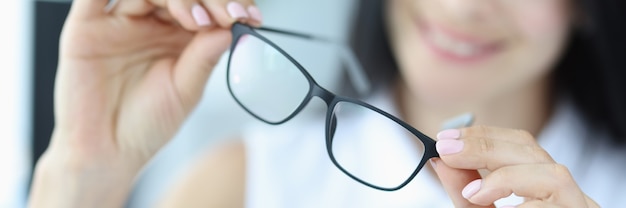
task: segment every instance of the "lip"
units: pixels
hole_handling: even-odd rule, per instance
[[[440,59],[449,63],[460,64],[468,64],[477,63],[485,61],[499,53],[503,48],[501,43],[497,41],[492,41],[470,34],[451,29],[440,24],[435,24],[428,22],[423,22],[417,21],[417,26],[422,40],[431,53]],[[464,46],[472,46],[471,54],[467,53],[464,54],[456,53],[449,49],[443,47],[434,40],[434,35],[444,36],[448,39],[456,43],[462,44]]]

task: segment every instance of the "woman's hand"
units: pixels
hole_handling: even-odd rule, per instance
[[[532,135],[524,131],[480,126],[457,130],[447,130],[438,134],[437,150],[440,155],[440,159],[433,159],[435,169],[441,181],[456,207],[492,207],[496,200],[507,197],[513,193],[525,198],[525,202],[517,207],[599,207],[596,203],[584,194],[576,183],[566,167],[555,162],[547,152],[539,146]],[[477,170],[487,169],[489,173],[482,180]]]
[[[62,34],[55,92],[55,127],[50,147],[38,164],[31,202],[33,206],[75,205],[77,199],[103,207],[111,201],[118,204],[123,202],[135,176],[153,155],[170,140],[199,101],[211,71],[229,45],[231,36],[229,30],[232,23],[238,20],[254,25],[261,25],[261,15],[252,0],[118,0],[107,6],[107,0],[74,0]],[[66,200],[60,204],[45,204],[51,200]],[[74,195],[64,198],[59,194]]]

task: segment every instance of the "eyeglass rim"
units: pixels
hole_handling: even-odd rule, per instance
[[[395,116],[370,104],[354,98],[339,96],[336,97],[328,106],[326,117],[326,129],[325,133],[326,139],[326,148],[332,162],[345,174],[357,181],[369,187],[385,191],[395,191],[402,188],[412,181],[430,158],[439,157],[435,147],[436,141],[421,132]],[[375,185],[359,178],[345,169],[336,159],[332,150],[333,139],[331,137],[330,126],[335,114],[336,105],[343,102],[361,106],[373,111],[391,120],[402,127],[407,130],[421,141],[424,146],[424,152],[418,165],[415,169],[409,176],[409,177],[397,186],[393,187],[386,187]]]
[[[313,36],[270,28],[257,28],[241,23],[237,22],[232,25],[232,40],[228,59],[226,76],[228,89],[231,95],[238,104],[246,111],[254,117],[266,123],[273,125],[280,125],[290,120],[303,110],[303,109],[310,101],[315,96],[322,98],[327,104],[326,120],[325,128],[326,146],[327,152],[333,164],[351,178],[369,187],[385,191],[393,191],[401,189],[411,181],[423,167],[429,158],[439,157],[435,147],[435,141],[421,132],[400,119],[372,105],[357,99],[337,95],[321,87],[308,72],[303,66],[281,48],[265,37],[257,32],[257,30],[272,32],[309,39],[315,38]],[[346,102],[362,106],[374,111],[390,119],[401,126],[406,129],[418,138],[424,145],[425,150],[420,163],[407,179],[402,183],[396,187],[391,188],[378,186],[365,181],[355,176],[346,170],[337,162],[332,151],[332,139],[330,135],[330,122],[334,115],[334,109],[339,102]],[[233,91],[229,78],[232,56],[239,40],[245,34],[254,36],[259,39],[268,44],[283,55],[296,66],[305,77],[310,85],[307,94],[296,109],[287,117],[277,122],[270,121],[259,116],[246,107],[237,97]]]
[[[279,125],[288,121],[297,115],[308,103],[312,98],[312,92],[313,86],[317,84],[310,74],[305,70],[303,66],[281,48],[268,39],[261,35],[255,30],[260,30],[272,32],[277,32],[282,34],[295,36],[309,39],[312,37],[303,34],[278,30],[277,29],[261,28],[254,28],[251,26],[237,22],[232,25],[232,40],[227,65],[226,77],[228,90],[237,103],[246,111],[254,117],[266,123],[273,125]],[[229,78],[232,58],[239,40],[244,35],[251,35],[261,40],[276,50],[294,64],[307,80],[309,85],[307,90],[307,94],[294,111],[282,120],[275,121],[271,121],[258,115],[248,108],[238,99],[233,90]]]

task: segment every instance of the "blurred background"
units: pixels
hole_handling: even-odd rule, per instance
[[[0,0],[0,61],[4,66],[0,71],[0,144],[0,207],[25,207],[30,180],[34,164],[47,147],[54,124],[53,119],[53,90],[58,54],[58,42],[63,23],[71,5],[71,0]],[[241,109],[231,97],[226,88],[224,60],[218,66],[209,82],[202,102],[173,141],[163,149],[160,153],[143,172],[128,203],[128,207],[151,207],[177,178],[182,174],[199,154],[211,148],[211,146],[234,136],[240,130],[248,125],[260,124]],[[346,41],[353,16],[353,7],[355,0],[336,1],[332,0],[256,0],[265,17],[265,25],[285,29],[327,37],[337,41]],[[275,41],[304,65],[319,83],[331,90],[339,88],[342,69],[339,58],[330,48],[320,47],[310,47],[310,42],[291,42],[282,44],[279,38]]]

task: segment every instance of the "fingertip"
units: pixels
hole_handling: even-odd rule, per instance
[[[223,28],[230,28],[238,19],[232,17],[232,16],[228,10],[228,4],[225,5],[224,3],[216,1],[204,1],[205,6],[209,12],[212,18],[214,26],[217,26]]]
[[[247,10],[248,10],[248,14],[249,13],[252,20],[255,21],[256,24],[260,26],[262,24],[263,20],[264,19],[262,14],[258,7],[254,6],[255,5],[250,5]]]
[[[459,139],[461,136],[461,130],[457,129],[448,129],[440,132],[436,135],[436,138],[439,140],[448,140]]]
[[[168,9],[171,14],[182,27],[187,30],[192,31],[197,31],[200,27],[197,20],[205,21],[206,24],[207,18],[201,17],[205,15],[208,16],[205,9],[201,5],[197,4],[187,5],[181,1],[169,1],[168,5]],[[205,19],[196,19],[198,18],[203,18]]]
[[[448,194],[454,203],[455,207],[468,207],[472,205],[470,201],[465,198],[462,193],[462,190],[471,182],[481,178],[479,174],[476,170],[472,170],[458,169],[450,167],[444,161],[439,158],[433,160],[436,164],[435,172],[440,180],[444,189]]]
[[[481,206],[489,206],[494,204],[496,200],[500,199],[502,195],[502,197],[511,195],[511,193],[500,192],[496,190],[492,189],[492,187],[488,183],[486,179],[477,179],[470,182],[462,189],[461,194],[463,198],[467,199],[470,203]]]
[[[461,193],[464,198],[469,200],[470,199],[479,191],[482,185],[482,179],[476,179],[464,187]]]
[[[437,142],[436,143],[436,149],[440,156],[444,156],[456,154],[462,152],[466,143],[462,140],[441,140]]]
[[[258,7],[253,4],[249,4],[236,1],[230,1],[226,3],[226,4],[214,1],[209,2],[205,2],[210,12],[213,16],[218,25],[224,28],[230,28],[234,22],[240,22],[251,25],[256,27],[260,27],[264,19],[262,14]]]
[[[198,27],[210,27],[212,22],[210,17],[207,11],[204,7],[197,3],[192,6],[191,13],[193,18],[195,22]]]
[[[249,18],[250,16],[242,4],[238,2],[232,1],[228,3],[226,7],[230,17],[236,20],[243,20]]]

